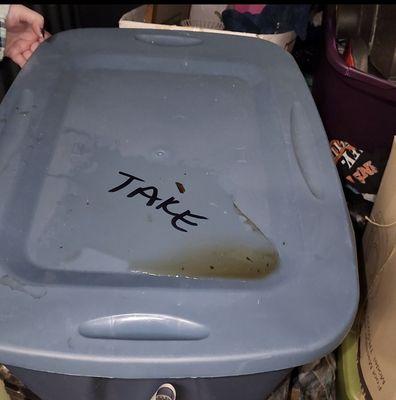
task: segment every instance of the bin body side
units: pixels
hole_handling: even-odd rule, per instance
[[[72,399],[79,400],[113,400],[125,398],[149,400],[157,388],[165,382],[170,382],[176,386],[178,400],[219,400],[223,399],[232,400],[261,400],[267,397],[282,381],[290,371],[289,369],[258,374],[233,377],[174,379],[136,379],[132,380],[122,379],[107,379],[86,377],[49,373],[13,367],[8,367],[32,392],[39,396],[41,400],[68,400]]]

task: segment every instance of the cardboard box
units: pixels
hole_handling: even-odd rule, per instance
[[[396,137],[395,137],[391,153],[372,212],[371,219],[382,226],[368,223],[363,240],[365,265],[368,290],[366,311],[362,325],[359,348],[360,352],[359,363],[359,368],[366,397],[376,400],[391,400],[396,399],[396,274]]]
[[[147,4],[136,8],[127,13],[130,20],[138,22],[161,24],[169,25],[170,24],[178,24],[184,19],[188,19],[190,12],[190,5],[182,4]]]
[[[252,37],[269,41],[281,47],[286,51],[291,52],[294,46],[296,39],[296,33],[292,31],[276,34],[256,34],[204,28],[193,26],[182,26],[157,22],[159,16],[155,17],[154,8],[151,13],[149,6],[151,5],[143,5],[145,6],[138,7],[124,14],[119,21],[119,28],[140,29],[157,29],[177,31],[204,32],[239,36]],[[164,7],[167,5],[160,5]]]
[[[189,18],[190,10],[191,5],[185,4],[160,4],[156,5],[153,5],[154,10],[153,15],[153,20],[152,22],[160,24],[177,24],[181,21],[185,19]]]

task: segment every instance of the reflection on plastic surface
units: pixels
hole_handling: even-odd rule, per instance
[[[132,314],[114,315],[87,321],[80,325],[79,330],[80,334],[86,337],[106,339],[143,340],[200,340],[209,336],[209,332],[208,328],[200,324],[184,319],[166,315],[154,314],[145,314],[136,313]]]

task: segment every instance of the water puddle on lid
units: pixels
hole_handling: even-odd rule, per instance
[[[130,272],[140,272],[152,275],[184,277],[193,278],[217,278],[249,280],[254,279],[260,279],[265,277],[275,270],[277,263],[277,253],[268,248],[264,249],[258,249],[235,245],[236,246],[230,246],[207,248],[198,249],[194,251],[181,251],[173,257],[149,264],[143,263],[138,266],[132,262],[130,266]]]
[[[248,280],[265,278],[276,269],[278,262],[278,254],[274,246],[269,240],[261,231],[254,222],[249,219],[239,208],[234,202],[234,212],[239,216],[242,228],[246,236],[254,235],[256,240],[251,244],[243,244],[237,243],[215,244],[212,246],[203,246],[200,248],[179,251],[173,256],[163,258],[154,262],[145,262],[138,264],[131,262],[129,267],[130,272],[139,272],[151,275],[196,278],[216,278]]]

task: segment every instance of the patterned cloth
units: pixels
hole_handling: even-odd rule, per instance
[[[323,358],[314,362],[294,369],[290,375],[285,380],[266,400],[336,400],[335,382],[336,376],[336,363],[334,354],[332,353]]]
[[[4,55],[5,42],[6,38],[6,33],[5,22],[9,9],[10,5],[4,4],[0,4],[0,61],[3,59]]]

